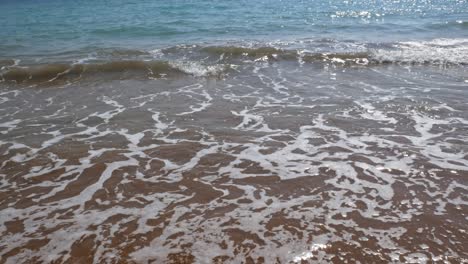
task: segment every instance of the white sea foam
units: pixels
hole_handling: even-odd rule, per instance
[[[213,76],[217,76],[223,73],[228,67],[229,66],[221,64],[211,65],[203,65],[202,63],[194,61],[170,61],[169,64],[173,67],[180,70],[185,73],[188,74],[198,77]]]
[[[393,45],[393,48],[380,49],[372,50],[372,58],[379,61],[384,61],[408,63],[420,63],[443,64],[451,63],[452,64],[468,64],[468,39],[435,39],[430,41],[415,41],[401,42]]]
[[[26,194],[18,198],[33,204],[22,208],[16,200],[9,200],[0,215],[0,232],[8,242],[0,251],[3,255],[35,239],[46,238],[51,240],[37,250],[24,250],[7,259],[6,263],[26,262],[33,257],[39,261],[70,260],[73,245],[94,234],[94,262],[122,261],[121,249],[131,248],[130,257],[137,262],[165,262],[169,254],[181,252],[181,245],[186,245],[197,263],[213,262],[213,257],[226,256],[231,264],[263,257],[265,263],[306,261],[328,263],[334,256],[342,261],[357,262],[340,252],[349,253],[343,244],[365,257],[371,256],[383,262],[404,260],[416,262],[444,258],[431,247],[440,246],[448,256],[457,257],[457,247],[447,244],[447,240],[459,242],[466,229],[453,223],[440,227],[439,223],[452,218],[451,209],[463,213],[468,205],[463,196],[466,186],[463,181],[468,167],[464,142],[468,139],[464,132],[468,123],[461,89],[441,86],[444,90],[430,90],[421,97],[420,89],[432,84],[383,69],[379,71],[359,68],[334,71],[335,81],[327,79],[332,68],[319,70],[306,65],[300,70],[276,67],[257,68],[257,74],[241,75],[218,82],[214,88],[198,78],[186,80],[153,80],[146,82],[112,82],[113,86],[75,87],[66,91],[75,95],[65,99],[56,91],[44,89],[2,93],[8,100],[27,101],[20,107],[0,110],[11,116],[1,117],[7,133],[2,135],[2,154],[9,159],[1,163],[0,182],[2,189]],[[98,161],[106,165],[79,193],[48,203],[62,193]],[[7,223],[18,219],[23,220],[24,230],[15,234],[7,231]],[[197,121],[207,116],[219,114],[226,122],[206,125]],[[428,252],[423,255],[413,250],[411,238],[416,231],[422,243],[414,246]],[[124,116],[138,109],[138,115]],[[364,74],[352,79],[364,70],[371,78]],[[426,215],[438,224],[425,220]],[[33,132],[22,135],[22,129]],[[37,142],[28,141],[33,135]],[[62,168],[59,176],[53,174]]]

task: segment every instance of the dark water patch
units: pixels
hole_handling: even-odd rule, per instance
[[[219,55],[223,54],[229,56],[235,57],[246,56],[250,57],[271,56],[277,54],[281,54],[294,53],[294,51],[288,51],[279,49],[272,47],[246,48],[248,47],[225,46],[212,46],[206,47],[201,49],[202,51],[210,54]]]
[[[15,64],[15,61],[11,59],[7,59],[3,60],[0,59],[0,69],[6,66],[11,66]]]
[[[221,74],[225,68],[219,67],[212,71],[203,69],[204,65],[194,65],[179,63],[173,63],[166,61],[148,61],[124,60],[122,61],[113,61],[101,63],[87,64],[50,64],[36,65],[21,67],[17,66],[7,67],[0,75],[1,79],[6,82],[25,83],[50,82],[57,80],[71,80],[94,76],[111,77],[111,79],[118,78],[130,79],[134,77],[160,78],[161,77],[175,77],[178,75],[204,75],[209,76]],[[218,68],[221,71],[217,72]]]
[[[104,50],[99,53],[101,53],[108,54],[112,56],[133,56],[146,55],[150,54],[146,51],[134,49],[107,49],[109,50]]]

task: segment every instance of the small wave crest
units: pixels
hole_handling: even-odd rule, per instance
[[[429,41],[422,41],[418,42],[416,41],[402,42],[394,44],[392,48],[388,49],[377,49],[373,51],[372,59],[378,62],[397,63],[424,64],[446,65],[451,64],[455,64],[464,65],[468,64],[468,39],[437,39]]]
[[[22,83],[49,82],[59,80],[67,80],[80,79],[85,77],[98,76],[98,77],[109,76],[112,78],[129,78],[141,76],[144,77],[153,77],[157,78],[166,76],[191,75],[198,77],[207,76],[218,76],[227,70],[229,66],[219,65],[215,66],[192,62],[152,61],[123,60],[121,61],[114,61],[99,63],[94,63],[84,64],[80,63],[72,64],[46,64],[27,66],[19,66],[9,63],[4,66],[0,74],[0,78],[6,81]]]
[[[300,48],[295,48],[268,46],[249,47],[241,46],[177,46],[150,52],[124,52],[126,58],[122,58],[122,52],[118,52],[111,56],[107,52],[105,57],[91,57],[92,59],[78,59],[71,63],[53,63],[34,65],[19,65],[18,60],[0,60],[0,80],[22,83],[77,79],[93,76],[117,78],[134,78],[139,76],[149,78],[167,77],[188,75],[198,77],[219,77],[240,66],[256,63],[274,63],[284,61],[303,63],[323,63],[347,66],[372,66],[384,64],[425,65],[468,65],[468,39],[435,39],[430,41],[414,41],[391,43],[345,43],[339,46],[334,42],[328,43],[330,47],[329,51],[324,51],[324,41],[316,42],[317,47],[313,47],[314,42],[308,42],[311,46]]]
[[[347,64],[361,64],[361,62],[367,60],[370,54],[363,52],[357,52],[353,51],[347,52],[315,52],[302,49],[282,49],[274,47],[260,47],[256,48],[228,46],[211,46],[200,49],[201,51],[214,55],[219,56],[221,61],[230,61],[234,60],[243,62],[245,60],[253,62],[262,61],[269,61],[273,62],[278,61],[292,61],[307,62],[311,63],[316,62],[327,62]]]
[[[17,61],[11,59],[1,60],[0,58],[0,69],[3,69],[10,66],[14,66],[16,63],[17,65]]]
[[[211,76],[219,76],[229,70],[230,66],[225,64],[207,65],[203,65],[202,63],[193,61],[173,61],[168,64],[175,69],[179,70],[184,73],[198,77]]]
[[[284,61],[297,60],[301,62],[322,62],[351,65],[374,65],[394,63],[395,64],[422,64],[445,65],[464,65],[468,64],[468,39],[437,39],[430,41],[420,41],[389,43],[364,43],[360,44],[352,43],[349,45],[339,45],[339,49],[335,50],[336,43],[330,46],[328,51],[324,50],[322,42],[319,47],[309,47],[294,49],[271,47],[267,46],[254,48],[250,47],[224,46],[212,46],[200,48],[200,52],[206,53],[212,56],[216,56],[221,60],[225,62],[250,60],[253,61]],[[348,50],[342,48],[350,45]]]

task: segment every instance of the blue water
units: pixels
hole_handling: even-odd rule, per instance
[[[46,56],[52,54],[86,52],[103,48],[150,49],[185,44],[221,44],[231,42],[254,42],[284,41],[325,38],[366,42],[385,42],[427,40],[438,38],[468,38],[468,0],[402,0],[398,1],[378,0],[353,1],[349,0],[334,1],[314,0],[307,1],[291,0],[232,1],[222,0],[177,0],[173,1],[151,0],[116,0],[110,1],[72,0],[2,0],[0,4],[0,56],[11,58],[17,56]]]

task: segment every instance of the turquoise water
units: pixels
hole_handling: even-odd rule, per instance
[[[11,58],[21,56],[46,56],[59,53],[89,53],[97,49],[116,48],[146,50],[183,44],[196,44],[223,45],[227,43],[266,43],[282,41],[316,40],[318,39],[349,40],[367,43],[384,43],[402,41],[427,40],[438,38],[468,38],[468,1],[460,0],[406,0],[394,1],[378,0],[354,1],[350,0],[332,1],[313,0],[309,1],[275,0],[248,1],[244,0],[235,1],[181,0],[171,1],[149,0],[126,0],[104,1],[79,0],[75,1],[59,0],[36,1],[32,0],[10,1],[0,1],[0,57]]]

